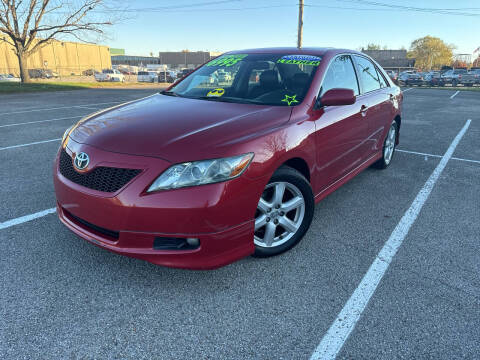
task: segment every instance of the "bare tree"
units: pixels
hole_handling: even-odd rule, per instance
[[[0,0],[0,40],[5,41],[13,47],[18,59],[22,82],[29,82],[29,76],[27,66],[27,59],[38,50],[53,40],[65,36],[72,36],[82,41],[86,41],[86,33],[103,35],[105,26],[111,25],[112,21],[105,18],[109,14],[104,0]]]

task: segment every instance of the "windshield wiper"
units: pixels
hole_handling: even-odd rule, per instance
[[[220,97],[206,96],[202,96],[200,97],[194,97],[194,99],[208,100],[213,101],[223,102],[236,103],[248,103],[264,105],[266,104],[262,102],[257,100],[248,99],[235,97]]]
[[[161,91],[160,94],[170,96],[180,97],[180,95],[172,91],[168,91],[164,90],[165,91]]]

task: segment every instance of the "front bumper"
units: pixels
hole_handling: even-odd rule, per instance
[[[227,182],[146,194],[145,190],[157,176],[172,164],[161,159],[112,153],[69,140],[66,150],[70,154],[82,151],[87,152],[92,160],[92,168],[98,166],[127,167],[141,169],[141,173],[129,183],[115,193],[105,193],[85,188],[65,178],[59,171],[59,155],[54,163],[54,183],[57,200],[57,209],[59,218],[69,229],[82,238],[108,250],[124,255],[145,260],[155,264],[173,267],[196,269],[211,269],[225,265],[253,253],[254,215],[258,200],[268,179],[264,178],[253,180],[243,176]],[[200,246],[192,250],[157,250],[153,248],[154,240],[159,237],[196,238],[200,239]],[[113,237],[102,231],[97,231],[97,227],[117,233],[119,237]],[[85,226],[85,222],[94,226]]]

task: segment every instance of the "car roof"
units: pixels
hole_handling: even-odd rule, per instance
[[[299,49],[295,47],[273,47],[271,48],[258,48],[238,50],[228,52],[225,54],[232,54],[251,53],[249,54],[258,53],[271,53],[275,54],[280,53],[296,54],[303,55],[312,55],[323,56],[327,54],[346,53],[350,53],[366,55],[362,53],[354,50],[336,48],[324,47],[307,47]]]

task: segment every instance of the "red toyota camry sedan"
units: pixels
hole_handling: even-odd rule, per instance
[[[302,238],[311,224],[315,204],[367,167],[387,168],[392,161],[401,125],[402,93],[380,66],[365,54],[349,50],[313,48],[276,48],[236,51],[227,53],[206,63],[161,93],[104,110],[88,116],[66,131],[54,165],[54,180],[59,218],[68,228],[84,239],[110,251],[167,266],[195,269],[209,269],[225,265],[248,255],[266,257],[279,254],[295,246]]]

